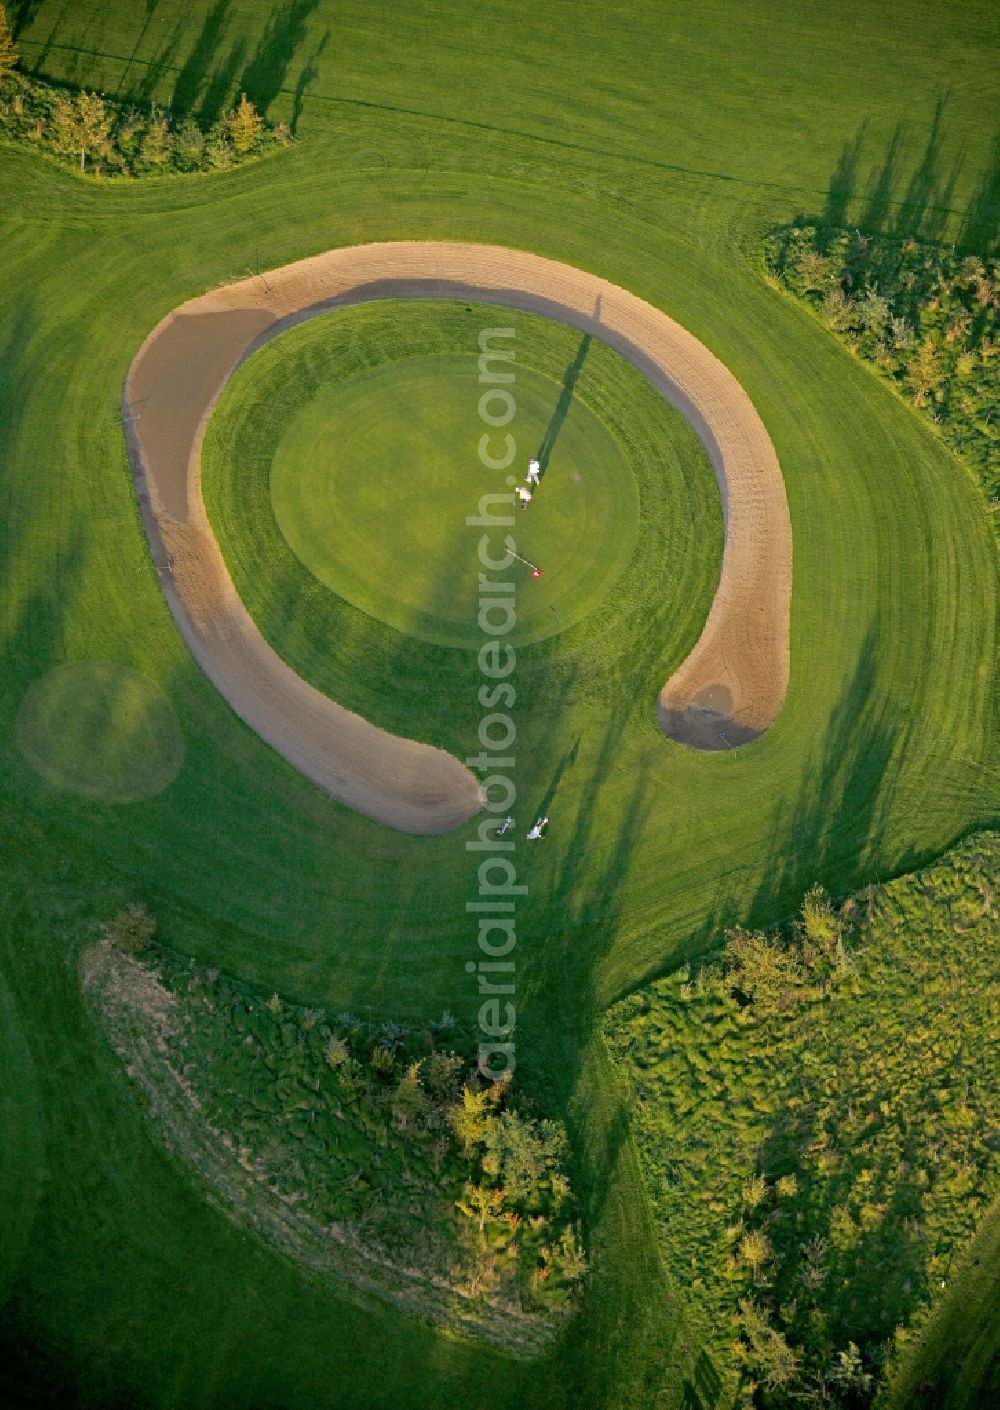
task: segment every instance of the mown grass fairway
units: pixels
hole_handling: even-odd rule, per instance
[[[764,231],[803,215],[949,238],[996,239],[1000,180],[990,115],[1000,98],[1000,24],[994,4],[841,5],[829,16],[803,4],[638,3],[609,21],[607,5],[318,4],[41,4],[24,7],[23,59],[47,75],[211,114],[244,86],[274,118],[298,119],[296,145],[227,175],[97,185],[7,147],[0,154],[5,266],[0,283],[0,626],[5,662],[0,682],[0,960],[33,1077],[16,1099],[18,1139],[4,1168],[1,1398],[201,1410],[490,1407],[676,1407],[701,1350],[659,1262],[627,1127],[597,1027],[604,1006],[702,946],[727,921],[772,922],[792,911],[814,879],[838,892],[928,859],[972,827],[997,821],[996,562],[982,497],[964,468],[919,419],[809,315],[763,282],[754,253]],[[586,1310],[565,1344],[530,1370],[330,1296],[210,1211],[153,1139],[80,999],[75,962],[99,920],[125,901],[145,900],[167,945],[300,1002],[400,1016],[475,1011],[466,910],[476,876],[461,833],[429,841],[390,833],[324,798],[237,721],[185,651],[150,568],[117,416],[124,373],[144,337],[171,308],[207,287],[343,243],[406,237],[469,238],[529,248],[601,273],[663,308],[710,346],[744,384],[772,435],[786,480],[795,542],[791,688],[782,717],[763,740],[731,755],[694,756],[660,736],[653,694],[701,630],[721,541],[710,481],[695,521],[656,513],[668,567],[669,614],[642,596],[527,650],[518,681],[518,812],[549,807],[550,839],[527,858],[518,974],[520,1079],[570,1120],[594,1266]],[[55,668],[96,659],[136,672],[169,698],[184,735],[183,765],[163,792],[114,805],[53,785],[18,747],[15,723],[29,690]],[[301,615],[291,615],[287,646],[324,662],[333,693],[386,727],[469,754],[479,717],[471,680],[446,647],[414,644],[354,607],[335,640],[293,642]],[[436,691],[418,714],[413,703],[429,678]],[[557,388],[569,358],[545,373]]]

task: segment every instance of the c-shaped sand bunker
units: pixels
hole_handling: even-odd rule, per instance
[[[618,286],[567,265],[514,249],[449,242],[399,242],[341,248],[214,291],[178,307],[153,330],[131,365],[122,395],[131,466],[153,552],[170,608],[195,658],[237,714],[301,772],[334,797],[372,818],[405,832],[443,833],[471,816],[483,805],[478,780],[457,759],[442,750],[389,734],[332,701],[299,678],[266,643],[238,597],[208,522],[200,489],[200,451],[207,419],[232,370],[258,345],[297,322],[332,308],[376,298],[441,297],[482,300],[549,316],[597,337],[624,355],[691,422],[708,450],[720,485],[725,521],[725,543],[719,585],[704,629],[695,647],[659,693],[658,718],[667,735],[697,749],[726,749],[755,738],[772,724],[785,698],[789,671],[791,531],[781,470],[767,432],[740,384],[707,348],[668,316]]]

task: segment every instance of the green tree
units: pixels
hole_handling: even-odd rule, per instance
[[[84,171],[87,154],[98,154],[106,148],[111,128],[111,119],[104,102],[98,94],[83,92],[76,95],[75,99],[60,97],[57,101],[53,112],[54,140],[57,150],[74,155],[79,153],[80,171]]]
[[[222,116],[210,129],[205,143],[205,155],[210,166],[215,169],[225,169],[232,165],[235,155],[228,131],[228,120]]]
[[[755,1175],[746,1181],[743,1187],[743,1202],[749,1209],[756,1209],[766,1200],[768,1188],[766,1179],[760,1175]]]
[[[854,1341],[848,1343],[848,1350],[838,1352],[835,1361],[826,1374],[825,1379],[827,1383],[841,1391],[860,1397],[867,1397],[871,1390],[873,1378],[871,1374],[865,1370],[860,1352]]]
[[[19,56],[4,6],[0,4],[0,81],[2,81],[18,62]]]
[[[486,1221],[497,1217],[502,1209],[503,1201],[503,1191],[468,1182],[464,1186],[462,1199],[456,1202],[459,1209],[468,1217],[477,1221],[480,1234],[484,1234]]]
[[[797,271],[799,287],[802,293],[815,292],[823,293],[828,290],[837,277],[828,259],[815,250],[807,248],[798,260]]]
[[[739,1252],[742,1261],[750,1267],[756,1279],[764,1265],[771,1257],[771,1249],[766,1234],[761,1230],[750,1230],[740,1239]]]
[[[391,1106],[393,1116],[401,1130],[409,1130],[424,1108],[425,1098],[421,1083],[421,1062],[417,1061],[410,1064],[398,1081],[393,1094]]]
[[[555,1249],[558,1268],[564,1281],[570,1284],[577,1282],[583,1277],[587,1269],[587,1261],[585,1252],[575,1230],[571,1225],[563,1229]]]
[[[382,1045],[376,1045],[372,1050],[370,1056],[370,1065],[376,1073],[387,1075],[393,1071],[395,1059],[392,1049]]]
[[[852,327],[856,318],[856,306],[853,300],[849,298],[838,284],[826,294],[823,305],[824,313],[828,326],[834,331],[846,331]]]
[[[118,150],[126,157],[133,155],[145,126],[144,116],[134,107],[130,107],[119,119],[114,135],[114,143]]]
[[[557,1166],[563,1152],[562,1133],[553,1122],[533,1122],[508,1109],[490,1124],[486,1136],[486,1154],[494,1160],[509,1199],[513,1201],[530,1201],[537,1197],[540,1183],[546,1173]]]
[[[799,1378],[801,1353],[789,1345],[781,1332],[770,1325],[765,1311],[751,1301],[740,1300],[738,1322],[743,1341],[740,1350],[741,1357],[751,1372],[767,1390],[785,1389]]]
[[[264,129],[263,119],[257,112],[253,104],[244,93],[237,107],[228,119],[227,126],[229,135],[233,148],[238,155],[245,154],[257,144]]]
[[[141,158],[144,164],[162,168],[169,164],[173,150],[173,135],[165,115],[154,110],[151,122],[145,133],[141,147]]]
[[[865,292],[858,305],[858,313],[863,327],[880,338],[885,332],[888,325],[891,313],[889,302],[873,288],[869,287]]]
[[[478,1144],[485,1140],[495,1119],[489,1109],[490,1101],[488,1091],[475,1091],[466,1084],[458,1103],[448,1113],[449,1124],[462,1144],[463,1154],[470,1155]]]
[[[912,328],[905,318],[901,316],[893,316],[890,321],[890,329],[893,345],[898,350],[905,350],[913,346],[915,340]]]
[[[778,1178],[775,1184],[775,1190],[779,1198],[792,1198],[796,1196],[798,1192],[798,1181],[795,1173],[789,1173]]]
[[[939,352],[934,340],[931,336],[926,336],[922,342],[908,368],[908,377],[914,392],[913,400],[916,405],[923,406],[935,393],[945,380],[941,366]]]
[[[792,1001],[800,985],[802,977],[793,951],[786,947],[778,937],[736,929],[727,933],[723,956],[724,973],[737,991],[764,1012]]]
[[[350,1058],[350,1050],[346,1042],[334,1034],[330,1039],[324,1053],[325,1060],[332,1069],[336,1070],[344,1066]]]
[[[424,1072],[427,1089],[433,1101],[440,1104],[452,1104],[456,1099],[465,1065],[464,1059],[457,1054],[438,1051],[433,1053],[426,1059]]]
[[[202,163],[205,153],[206,142],[204,134],[195,122],[188,120],[180,125],[174,136],[175,152],[180,166],[185,170],[196,170]]]
[[[843,926],[830,900],[822,886],[814,885],[805,895],[802,906],[802,929],[808,961],[812,963],[814,956],[818,954],[827,959],[843,958]]]

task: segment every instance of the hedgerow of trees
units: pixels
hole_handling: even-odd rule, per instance
[[[191,116],[176,118],[169,110],[154,105],[146,111],[85,90],[73,93],[23,74],[17,69],[18,53],[4,8],[0,5],[0,137],[32,146],[91,174],[105,177],[144,176],[162,173],[222,170],[293,140],[288,125],[268,126],[245,93],[238,104],[205,129]]]

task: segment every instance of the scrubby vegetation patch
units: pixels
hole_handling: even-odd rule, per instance
[[[482,1084],[465,1037],[450,1014],[422,1028],[364,1021],[346,1012],[335,1016],[259,993],[154,944],[155,925],[140,906],[120,912],[83,959],[83,982],[92,1006],[173,1151],[204,1180],[213,1201],[295,1260],[451,1329],[484,1337],[516,1353],[534,1353],[563,1326],[585,1271],[562,1126],[542,1116],[507,1083]]]
[[[1000,912],[997,901],[1000,835],[983,833],[925,871],[861,893],[834,907],[818,889],[807,895],[799,920],[778,933],[731,931],[718,955],[697,970],[686,967],[619,1003],[607,1016],[606,1037],[628,1086],[635,1132],[667,1268],[695,1295],[712,1359],[734,1389],[741,1378],[746,1402],[771,1407],[799,1404],[866,1406],[897,1357],[944,1294],[953,1266],[1000,1187]]]
[[[826,326],[894,383],[901,393],[938,426],[945,439],[971,465],[993,505],[1000,505],[1000,261],[931,244],[821,226],[786,226],[772,232],[764,246],[766,269],[782,286],[811,307]]]

